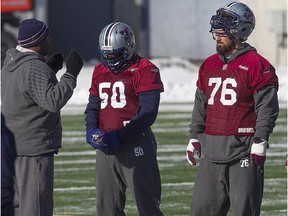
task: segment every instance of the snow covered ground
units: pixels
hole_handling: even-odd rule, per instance
[[[198,66],[193,64],[187,60],[179,58],[162,58],[158,59],[151,59],[151,61],[159,67],[165,90],[161,95],[161,99],[160,110],[171,109],[182,110],[191,110],[196,88],[196,84],[198,73]],[[78,83],[73,95],[63,110],[64,113],[71,112],[83,113],[88,100],[89,90],[91,83],[91,79],[94,67],[97,61],[93,63],[86,63],[78,77]],[[287,66],[280,66],[275,68],[279,79],[279,90],[278,94],[281,107],[287,107]],[[57,77],[59,77],[66,71],[63,69],[57,73]]]

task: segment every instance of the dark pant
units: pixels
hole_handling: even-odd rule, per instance
[[[134,200],[135,200],[138,210],[140,216],[162,216],[159,206],[161,197],[161,188],[160,175],[158,165],[156,158],[156,142],[152,132],[148,132],[140,139],[132,145],[125,145],[118,151],[115,154],[107,155],[97,149],[96,162],[96,189],[97,211],[97,216],[118,215],[116,216],[125,215],[124,211],[126,198],[125,193],[127,187],[131,192]]]
[[[53,192],[54,170],[54,154],[43,156],[36,156],[32,157],[24,156],[17,156],[15,163],[15,193],[14,200],[15,216],[53,216]]]
[[[191,216],[226,216],[230,206],[234,216],[256,216],[260,215],[260,210],[263,192],[264,171],[263,167],[256,167],[249,158],[244,158],[239,161],[226,164],[219,164],[211,162],[204,158],[200,160],[200,165],[195,182],[193,193],[191,212]]]

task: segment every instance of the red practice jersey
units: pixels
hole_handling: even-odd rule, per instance
[[[251,51],[238,57],[227,64],[223,63],[217,54],[210,56],[201,66],[197,83],[197,87],[206,94],[207,99],[206,122],[205,133],[211,135],[246,135],[250,136],[254,134],[256,122],[256,114],[254,110],[254,104],[253,93],[262,88],[268,85],[272,85],[278,87],[278,80],[273,67],[267,60],[254,51]]]
[[[90,92],[93,95],[101,98],[101,105],[99,123],[100,128],[105,131],[108,132],[122,128],[125,124],[132,119],[135,115],[139,106],[138,93],[155,90],[164,91],[163,84],[160,77],[159,69],[149,61],[137,55],[136,55],[133,60],[132,64],[119,73],[115,74],[113,73],[101,63],[96,66],[93,73],[92,82]]]

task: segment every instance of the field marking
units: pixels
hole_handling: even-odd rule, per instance
[[[74,191],[90,190],[94,190],[97,188],[94,186],[90,186],[92,187],[74,187],[58,188],[54,188],[54,191],[57,192]],[[286,178],[274,178],[272,179],[265,179],[264,181],[264,185],[269,186],[273,186],[278,184],[281,183],[281,184],[286,181]],[[180,182],[178,183],[162,183],[162,187],[175,187],[190,186],[194,186],[194,182]]]
[[[93,160],[86,160],[88,159],[82,160],[61,160],[57,161],[57,158],[54,163],[56,165],[60,165],[71,164],[75,164],[73,165],[78,164],[88,164],[95,163],[95,159]]]
[[[88,151],[72,152],[60,152],[60,153],[56,155],[56,157],[65,156],[84,156],[91,155],[95,156],[96,154],[95,150],[90,150],[92,151]]]
[[[90,190],[94,190],[97,188],[94,186],[90,186],[92,187],[75,187],[59,188],[54,188],[54,192],[61,192],[70,191],[68,192],[73,191],[79,191]],[[190,186],[194,186],[194,182],[182,182],[178,183],[164,183],[163,182],[162,187],[175,187]]]

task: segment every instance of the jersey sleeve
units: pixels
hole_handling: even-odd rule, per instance
[[[202,64],[199,69],[198,78],[197,82],[196,83],[197,88],[201,90],[203,93],[204,91],[204,85],[205,87],[204,83],[203,83],[201,78],[203,71],[204,63],[206,62],[202,63]]]
[[[99,94],[97,86],[99,85],[96,84],[97,76],[97,72],[99,68],[99,65],[96,65],[93,72],[91,86],[89,90],[90,94],[95,95],[93,96],[98,96],[99,98]]]
[[[29,91],[30,95],[37,104],[44,109],[53,112],[57,112],[65,106],[68,101],[72,96],[73,90],[76,86],[76,79],[70,76],[65,73],[61,76],[59,83],[54,73],[52,73],[50,68],[44,62],[36,60],[30,67],[28,71],[29,81],[28,86],[29,84]]]
[[[250,67],[254,69],[250,72],[253,73],[250,75],[252,79],[251,84],[252,90],[253,88],[254,93],[259,90],[266,86],[270,85],[275,86],[278,91],[278,78],[275,72],[275,70],[274,68],[267,60],[260,56],[259,59],[254,59],[254,67]]]
[[[164,90],[163,84],[161,80],[160,73],[159,69],[155,66],[156,65],[151,64],[144,67],[138,72],[139,74],[136,86],[136,93],[138,94],[141,92],[151,91],[154,90],[158,90],[161,92],[165,91]]]

